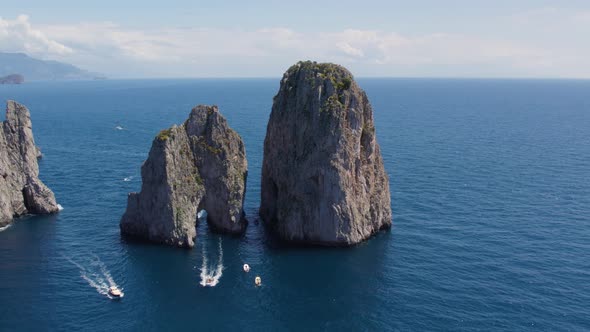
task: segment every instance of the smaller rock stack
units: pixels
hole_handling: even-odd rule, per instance
[[[196,233],[197,210],[207,210],[207,221],[211,228],[220,232],[237,233],[244,231],[246,224],[243,209],[247,172],[247,165],[244,145],[239,135],[230,128],[216,106],[199,105],[192,110],[188,120],[183,124],[160,132],[154,140],[148,158],[142,166],[142,187],[140,193],[129,193],[127,209],[121,220],[120,228],[123,235],[141,238],[149,241],[182,247],[193,247]]]
[[[8,101],[6,108],[6,119],[2,124],[0,132],[0,227],[7,225],[16,217],[26,214],[46,214],[58,212],[59,208],[52,191],[44,185],[39,178],[39,172],[37,159],[41,156],[40,150],[35,144],[29,110],[25,106],[13,101]]]

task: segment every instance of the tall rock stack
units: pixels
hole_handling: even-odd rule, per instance
[[[154,139],[148,158],[142,167],[142,187],[140,193],[129,193],[127,209],[121,220],[120,227],[122,234],[147,240],[182,247],[193,247],[196,231],[197,211],[203,209],[207,210],[207,223],[215,230],[232,233],[242,232],[246,225],[243,209],[247,171],[247,165],[244,146],[240,136],[230,128],[216,106],[199,105],[193,109],[187,121],[182,125],[163,130]]]
[[[379,146],[376,140],[372,109],[366,95],[355,82],[351,73],[337,64],[308,62],[300,62],[288,69],[282,78],[279,91],[274,100],[265,138],[260,215],[264,222],[282,239],[305,244],[333,246],[348,246],[363,241],[381,229],[390,228],[392,219],[389,180],[384,168]]]
[[[149,241],[184,247],[193,247],[196,234],[195,225],[198,205],[204,194],[204,188],[194,164],[194,160],[184,128],[175,126],[169,129],[161,131],[154,140],[147,159],[141,167],[142,187],[140,193],[129,193],[127,209],[120,223],[121,232],[126,235],[142,238]]]
[[[187,134],[189,138],[196,165],[205,188],[205,194],[199,208],[207,210],[207,219],[210,227],[219,232],[236,234],[244,232],[246,225],[245,216],[243,210],[243,204],[245,197],[247,173],[247,163],[244,144],[239,134],[230,128],[226,120],[219,112],[217,106],[198,106],[191,114],[185,125]]]
[[[39,180],[39,172],[37,159],[41,156],[40,150],[35,144],[29,110],[25,106],[13,101],[8,101],[6,108],[6,119],[2,124],[0,132],[0,227],[7,225],[16,217],[26,214],[47,214],[60,211],[53,192]]]

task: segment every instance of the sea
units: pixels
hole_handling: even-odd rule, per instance
[[[0,100],[14,99],[30,108],[36,142],[41,147],[40,178],[53,190],[63,210],[55,215],[22,217],[0,232],[0,331],[486,331],[590,331],[590,80],[444,79],[358,78],[373,106],[377,137],[390,181],[393,227],[352,248],[287,247],[268,234],[258,217],[263,142],[273,99],[279,88],[279,77],[263,79],[184,79],[41,82],[0,86]],[[127,194],[141,188],[140,168],[158,131],[184,121],[196,104],[215,104],[245,142],[249,167],[245,211],[249,224],[244,236],[223,236],[209,232],[205,222],[198,223],[195,248],[188,250],[123,240],[118,225],[126,206]],[[124,293],[124,298],[111,300],[106,290],[116,284]],[[262,286],[255,287],[254,276],[261,276]],[[241,269],[246,262],[252,268],[248,274]],[[213,278],[213,288],[203,280]]]

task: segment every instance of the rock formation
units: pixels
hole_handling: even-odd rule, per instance
[[[245,230],[246,222],[243,210],[243,204],[245,197],[247,173],[247,163],[244,144],[239,134],[229,127],[226,120],[219,112],[216,106],[210,107],[200,106],[193,110],[185,125],[187,133],[190,139],[191,147],[197,167],[205,188],[205,194],[198,208],[207,210],[207,222],[215,230],[226,233],[240,233]]]
[[[35,144],[33,136],[29,110],[24,106],[14,101],[8,101],[6,109],[6,119],[2,124],[0,135],[0,227],[6,225],[11,222],[13,218],[26,214],[47,214],[59,211],[53,192],[44,185],[38,178],[39,173],[37,159],[40,155],[40,150]]]
[[[142,166],[142,192],[129,194],[127,210],[123,216],[120,225],[122,234],[161,243],[183,247],[193,247],[196,233],[197,210],[207,210],[207,222],[212,229],[223,232],[240,233],[245,229],[246,223],[243,210],[247,172],[247,166],[244,145],[239,135],[229,127],[226,120],[219,112],[217,107],[199,105],[192,110],[188,120],[182,125],[161,131],[154,140],[148,158]]]
[[[351,73],[343,67],[333,64],[320,64],[308,61],[297,63],[284,74],[279,91],[274,100],[265,138],[260,215],[264,222],[283,240],[308,244],[334,246],[348,246],[362,241],[381,229],[390,227],[392,218],[390,202],[389,180],[384,168],[379,146],[376,140],[372,109],[366,95],[355,82]]]

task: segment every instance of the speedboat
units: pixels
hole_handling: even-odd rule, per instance
[[[255,282],[256,286],[260,286],[261,284],[261,278],[260,276],[256,276],[255,278]]]
[[[124,295],[123,294],[120,289],[119,289],[115,286],[111,286],[108,291],[109,295],[113,296],[115,298],[120,298]]]
[[[206,284],[209,285],[213,285],[214,281],[214,278],[210,277],[209,276],[206,280]]]
[[[244,272],[249,272],[250,270],[250,266],[248,264],[244,264],[243,267]]]

